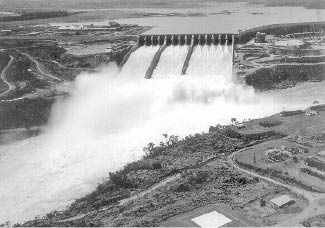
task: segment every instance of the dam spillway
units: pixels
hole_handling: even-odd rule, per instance
[[[152,78],[167,78],[172,76],[179,75],[182,69],[189,48],[188,45],[178,45],[176,46],[168,46],[164,52],[163,52],[159,62],[152,76]]]
[[[132,53],[130,54],[129,58],[124,65],[121,71],[121,76],[126,77],[139,78],[143,78],[145,77],[145,73],[150,65],[151,62],[155,54],[158,50],[160,46],[147,46],[139,48]],[[140,59],[141,63],[139,61]]]
[[[237,37],[235,34],[207,34],[185,35],[170,35],[143,35],[139,36],[136,44],[126,56],[121,67],[122,75],[130,75],[131,77],[151,79],[185,75],[207,75],[230,74],[232,67],[232,60],[234,47]]]
[[[224,45],[228,44],[229,46],[230,44],[238,42],[239,36],[238,38],[238,34],[233,34],[229,33],[231,34],[169,34],[147,35],[142,35],[138,36],[138,40],[137,41],[138,45],[142,46],[145,45],[149,46],[150,45],[163,45],[164,43],[167,45],[218,45],[216,44]]]

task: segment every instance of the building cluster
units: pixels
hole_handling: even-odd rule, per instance
[[[266,33],[257,32],[256,35],[256,37],[255,42],[258,43],[266,43]]]

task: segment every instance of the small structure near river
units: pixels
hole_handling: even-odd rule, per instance
[[[282,196],[275,198],[271,200],[270,199],[270,204],[273,208],[278,209],[286,207],[291,205],[295,203],[295,199],[294,201],[290,196],[286,195],[282,195]]]

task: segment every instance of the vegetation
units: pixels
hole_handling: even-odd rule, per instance
[[[23,99],[11,102],[0,102],[0,130],[19,128],[23,127],[25,128],[29,128],[33,126],[40,126],[46,124],[50,115],[51,107],[54,102],[54,99],[39,98],[35,99],[29,99],[25,98],[27,99]]]
[[[313,217],[309,218],[301,223],[304,227],[325,227],[325,214],[323,214]]]
[[[229,137],[229,132],[224,128],[207,133],[191,135],[181,139],[177,136],[164,134],[164,141],[156,145],[150,142],[144,149],[145,155],[142,160],[130,163],[121,170],[109,174],[109,178],[97,187],[95,191],[76,201],[66,210],[59,213],[51,214],[42,219],[29,222],[24,226],[64,226],[71,225],[75,226],[90,225],[102,226],[104,221],[116,221],[109,226],[124,226],[128,225],[137,226],[156,226],[166,219],[183,211],[185,212],[194,208],[214,202],[223,202],[232,205],[233,198],[230,194],[233,188],[238,194],[238,187],[242,187],[259,182],[258,178],[248,178],[243,175],[238,175],[222,163],[216,163],[217,167],[213,168],[209,167],[212,161],[220,159],[224,155],[247,146],[252,141],[258,142],[280,136],[273,132],[246,135],[242,133],[240,138]],[[177,173],[181,174],[180,178],[168,188],[154,193],[160,195],[153,198],[143,198],[149,202],[134,206],[127,205],[123,206],[119,205],[120,201],[145,190]],[[63,222],[57,222],[81,214],[87,214],[84,218],[76,219],[75,221]],[[177,199],[189,201],[186,207],[177,205]],[[163,212],[162,208],[176,207],[178,209]],[[145,216],[151,213],[156,214],[150,219]],[[99,218],[101,214],[102,210],[103,220]],[[184,193],[189,194],[185,198]]]
[[[270,128],[278,126],[282,124],[282,122],[280,121],[263,121],[265,122],[260,122],[259,125],[266,128]]]
[[[257,167],[253,165],[238,161],[237,159],[236,162],[236,163],[240,165],[240,166],[250,170],[252,170],[265,176],[269,176],[273,178],[276,178],[288,183],[293,184],[309,191],[315,192],[319,192],[312,187],[303,183],[300,181],[295,179],[294,177],[288,176],[288,174],[282,172],[282,171],[269,168],[264,169],[262,168]]]
[[[313,167],[321,171],[325,171],[325,163],[321,161],[314,157],[315,158],[307,158],[306,157],[305,162],[308,166]]]
[[[297,84],[298,82],[302,82],[314,79],[323,80],[325,79],[325,64],[316,64],[314,65],[280,65],[269,68],[264,68],[260,69],[249,75],[247,75],[245,79],[247,84],[248,85],[252,86],[257,89],[262,90],[268,90],[273,89],[280,85],[285,81],[289,82],[293,85]]]
[[[323,175],[317,172],[311,170],[307,168],[301,168],[300,171],[312,176],[313,176],[320,179],[320,180],[325,181],[325,175]]]

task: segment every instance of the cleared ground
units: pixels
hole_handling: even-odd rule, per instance
[[[282,123],[280,125],[270,128],[287,133],[289,137],[279,140],[272,140],[253,147],[239,154],[237,157],[238,162],[240,162],[254,166],[263,169],[269,169],[281,172],[285,176],[292,177],[297,180],[301,181],[305,185],[310,186],[319,191],[325,192],[325,181],[313,176],[308,175],[300,171],[301,168],[313,168],[306,164],[306,158],[312,158],[324,149],[325,120],[325,113],[320,111],[319,115],[309,116],[303,113],[295,116],[283,117],[279,115],[267,119],[265,121]],[[262,130],[263,126],[255,125],[253,130]]]

